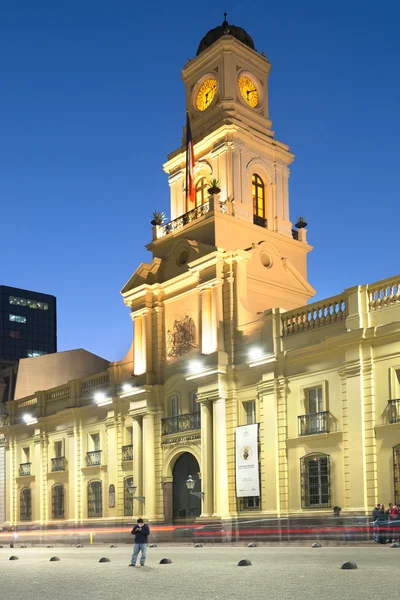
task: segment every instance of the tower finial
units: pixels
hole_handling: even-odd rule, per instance
[[[227,19],[227,14],[225,11],[224,16],[224,20],[222,25],[225,26],[229,25],[228,24]]]

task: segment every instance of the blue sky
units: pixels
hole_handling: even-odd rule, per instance
[[[314,249],[309,258],[309,280],[318,292],[316,299],[333,295],[345,288],[382,279],[398,273],[400,90],[399,68],[400,46],[398,31],[400,8],[395,0],[376,3],[356,1],[325,3],[318,1],[273,3],[257,0],[250,3],[214,0],[195,4],[179,0],[169,4],[153,2],[74,0],[59,2],[22,0],[3,4],[0,10],[0,184],[2,256],[0,282],[57,295],[59,350],[83,347],[112,361],[124,357],[132,338],[132,323],[119,291],[140,263],[151,258],[143,246],[151,240],[151,211],[162,210],[169,214],[168,182],[161,168],[167,154],[179,146],[185,118],[184,91],[180,73],[188,57],[194,57],[200,39],[221,21],[226,10],[229,22],[244,27],[254,39],[257,50],[265,51],[272,64],[269,89],[270,113],[277,139],[289,144],[296,157],[290,180],[291,217],[307,216],[308,238]]]

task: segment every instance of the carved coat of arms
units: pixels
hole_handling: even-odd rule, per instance
[[[167,356],[172,357],[181,356],[187,353],[193,349],[197,348],[196,339],[196,328],[193,319],[186,314],[182,319],[174,321],[173,329],[167,332],[168,337],[167,344]]]

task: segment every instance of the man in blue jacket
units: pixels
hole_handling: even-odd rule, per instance
[[[141,566],[144,566],[146,558],[147,544],[147,538],[150,533],[150,529],[148,525],[144,523],[143,519],[139,518],[136,525],[132,528],[131,534],[135,536],[135,540],[131,562],[129,566],[136,566],[136,562],[139,552],[141,552],[140,563]]]

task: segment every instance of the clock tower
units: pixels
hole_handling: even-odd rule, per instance
[[[241,328],[255,321],[268,309],[291,309],[304,305],[316,293],[307,280],[307,254],[312,248],[307,244],[304,223],[294,230],[289,214],[289,166],[295,157],[287,145],[275,139],[268,107],[268,85],[271,66],[265,54],[257,52],[253,40],[242,28],[229,24],[225,18],[223,24],[208,32],[201,41],[194,59],[187,61],[182,73],[193,141],[195,201],[186,199],[186,130],[183,131],[182,145],[169,155],[163,169],[169,175],[171,217],[169,223],[155,224],[151,243],[147,247],[154,255],[151,264],[142,264],[122,290],[125,301],[131,308],[135,327],[135,374],[141,373],[163,360],[172,361],[181,348],[168,348],[168,335],[178,339],[176,328],[189,333],[191,353],[209,354],[225,349],[224,335],[232,342],[235,327]],[[154,355],[154,327],[161,328],[164,348],[159,350],[157,360]],[[147,314],[157,306],[157,325]],[[233,328],[228,335],[226,325],[228,321]]]

